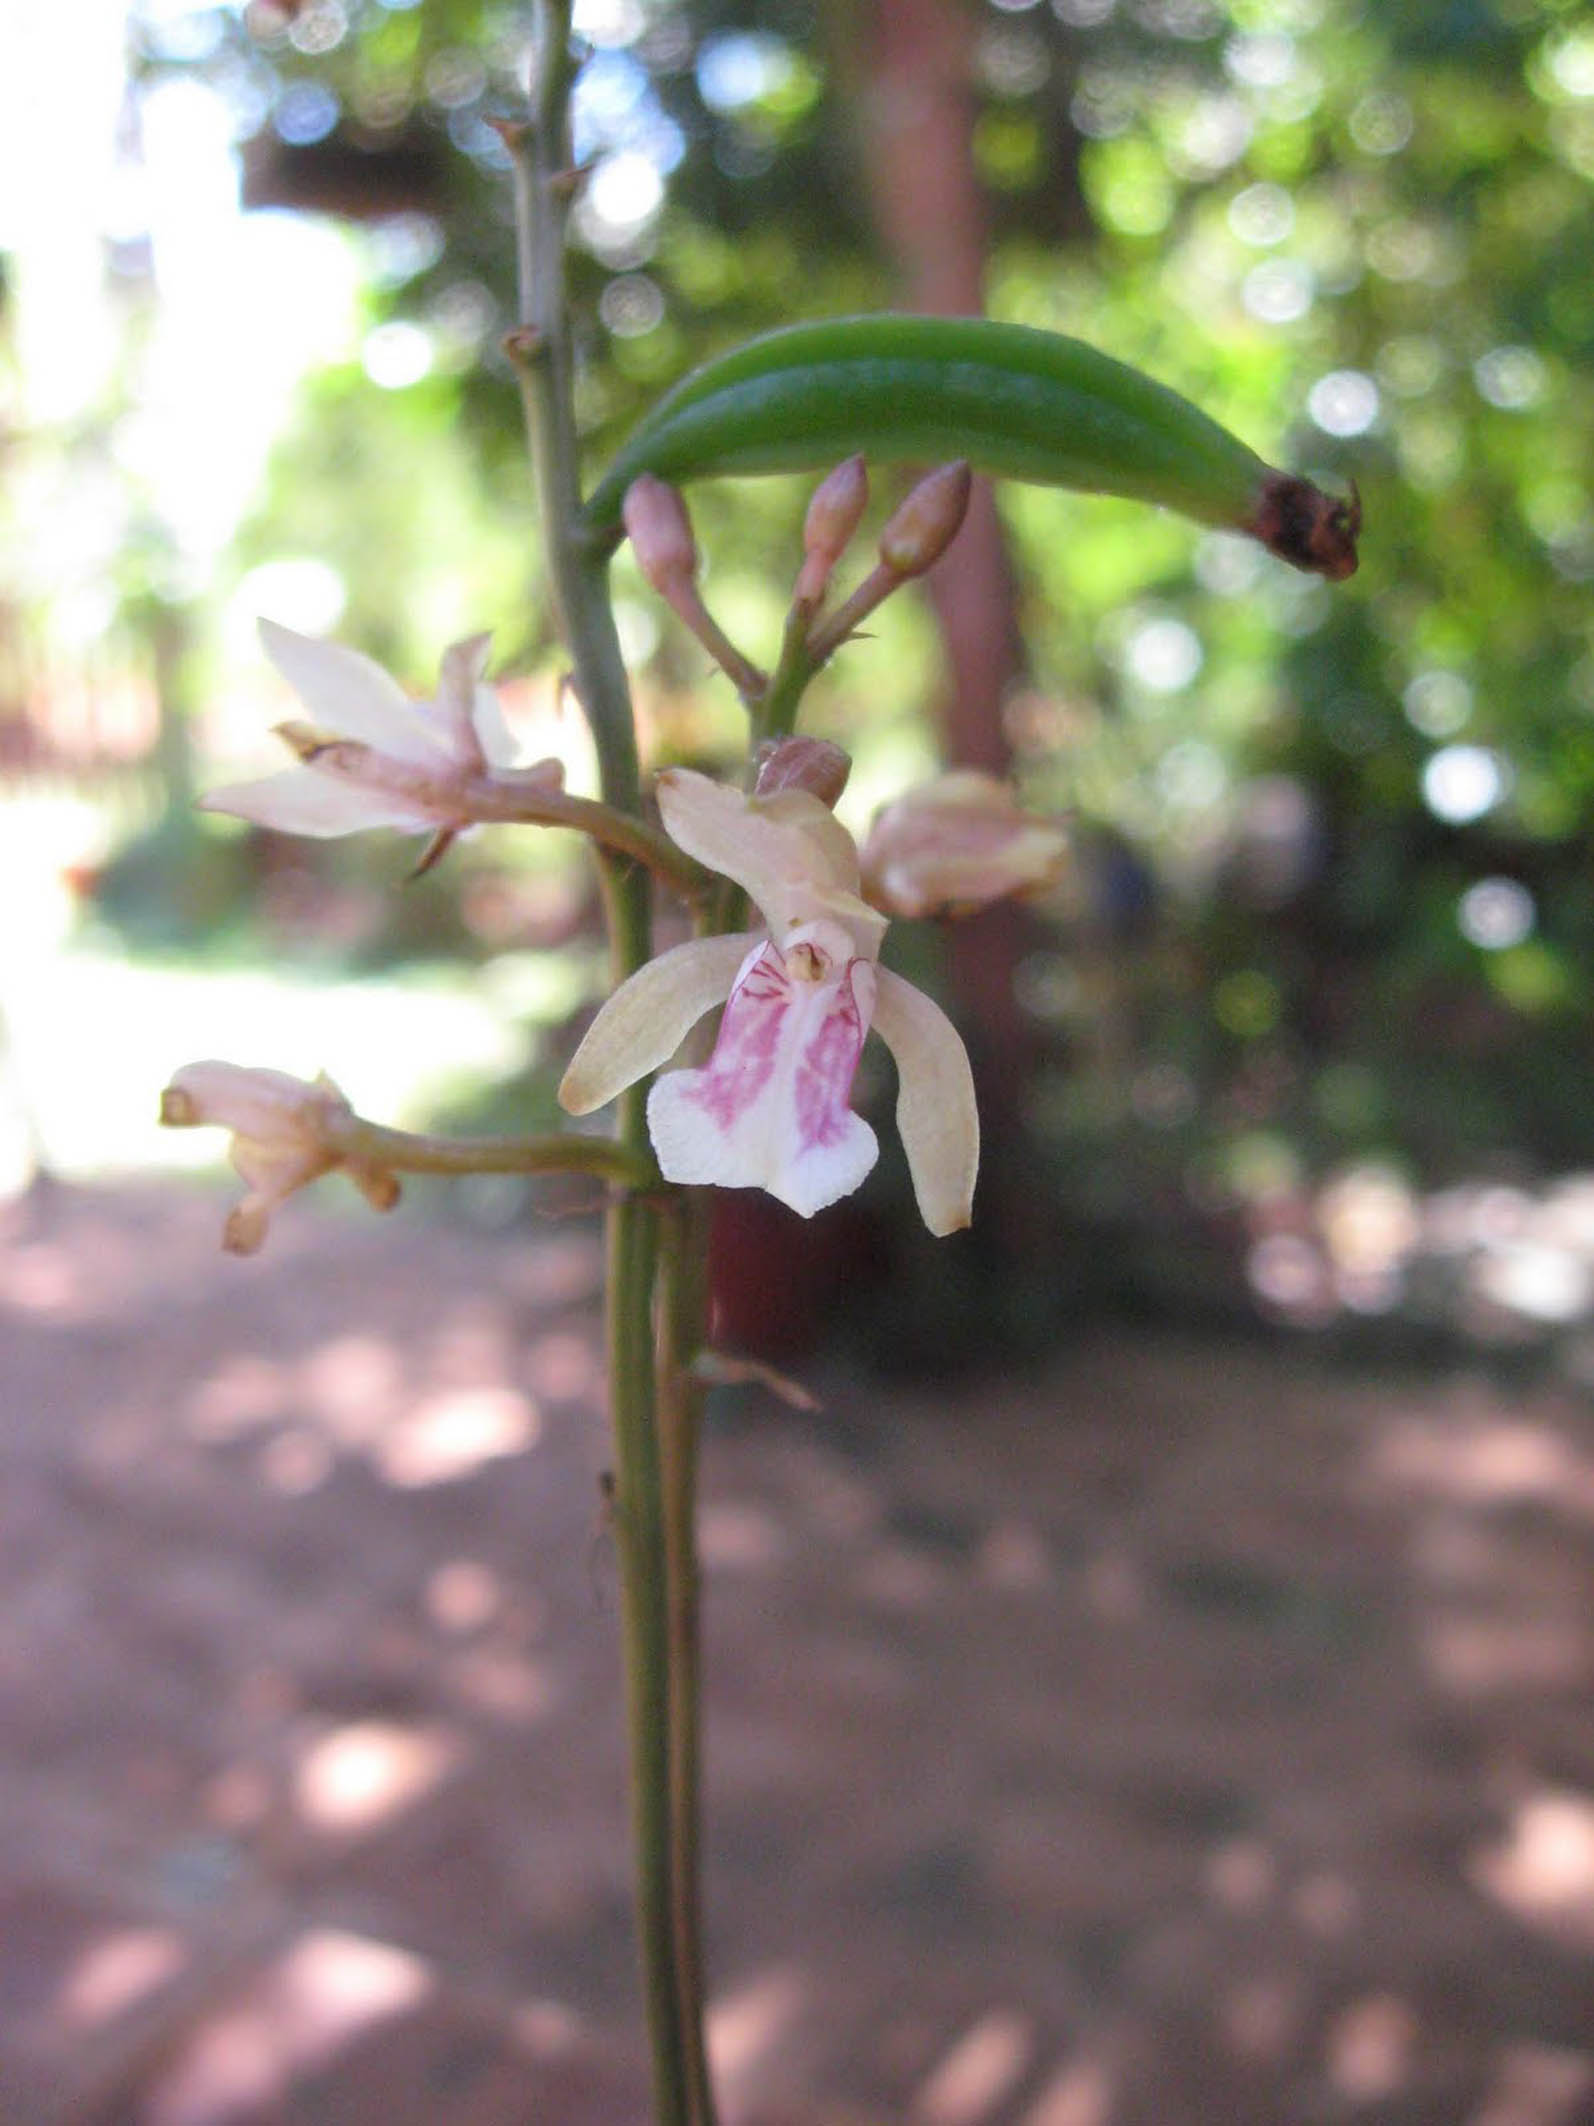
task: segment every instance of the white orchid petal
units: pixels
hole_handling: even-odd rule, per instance
[[[879,1156],[875,1134],[847,1105],[874,998],[875,970],[867,960],[849,960],[830,980],[795,979],[775,945],[767,943],[743,966],[726,1009],[714,1055],[702,1069],[669,1073],[654,1085],[648,1103],[649,1129],[662,1172],[672,1181],[763,1188],[806,1218],[859,1186]]]
[[[677,845],[712,870],[742,886],[760,910],[777,940],[818,912],[819,901],[858,894],[857,852],[850,837],[820,800],[804,791],[784,791],[762,801],[689,770],[675,769],[658,777],[658,799],[665,828]]]
[[[259,623],[260,638],[267,655],[309,709],[312,721],[332,734],[357,739],[388,755],[434,769],[452,757],[440,737],[434,734],[391,676],[372,660],[347,646],[302,635],[264,618]]]
[[[698,1019],[728,996],[744,961],[749,957],[749,938],[744,934],[691,940],[648,962],[606,1001],[586,1033],[561,1082],[558,1096],[566,1111],[579,1116],[593,1111],[670,1058]]]
[[[519,753],[519,746],[504,716],[496,688],[483,684],[475,687],[472,713],[474,730],[487,764],[498,769],[513,767]]]
[[[281,832],[324,838],[376,828],[397,828],[405,832],[424,831],[441,823],[438,814],[415,801],[303,765],[257,781],[222,786],[197,800],[199,809],[233,815]]]
[[[896,1116],[921,1214],[929,1230],[939,1238],[971,1223],[973,1193],[979,1157],[979,1127],[972,1075],[964,1046],[954,1027],[933,1001],[890,970],[880,969],[874,1028],[892,1052],[900,1076]]]

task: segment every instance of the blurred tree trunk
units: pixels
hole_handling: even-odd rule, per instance
[[[963,0],[874,0],[865,8],[832,7],[833,47],[857,130],[857,149],[882,247],[898,275],[903,308],[935,314],[977,314],[982,310],[988,234],[984,197],[973,159],[976,11]],[[986,1148],[980,1223],[992,1248],[1003,1254],[1025,1243],[1021,1100],[1033,1060],[1033,1034],[1017,1003],[1014,978],[1022,952],[1023,914],[1005,905],[951,929],[948,958],[960,1024],[968,1031],[977,1075]],[[929,589],[945,646],[949,687],[938,709],[951,762],[1006,775],[1012,762],[1001,714],[1007,694],[1022,671],[1023,647],[1014,616],[1013,580],[990,484],[977,481],[968,521],[947,558],[929,577]]]

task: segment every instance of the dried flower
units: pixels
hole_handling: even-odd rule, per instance
[[[243,1256],[257,1252],[266,1236],[271,1213],[287,1196],[335,1168],[342,1167],[376,1210],[388,1210],[397,1202],[401,1186],[391,1171],[340,1150],[331,1140],[339,1126],[354,1121],[353,1110],[336,1085],[323,1074],[313,1084],[276,1070],[244,1067],[220,1061],[203,1061],[180,1068],[161,1096],[160,1121],[171,1127],[217,1126],[233,1131],[230,1159],[249,1189],[225,1221],[223,1247]]]

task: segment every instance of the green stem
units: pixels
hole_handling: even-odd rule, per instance
[[[639,1156],[631,1147],[612,1139],[570,1133],[538,1138],[488,1137],[458,1140],[397,1130],[354,1116],[327,1124],[322,1132],[328,1146],[343,1157],[389,1171],[451,1175],[492,1172],[536,1174],[562,1172],[581,1174],[627,1188],[644,1191],[659,1187],[658,1172],[650,1155]]]
[[[791,735],[803,693],[825,659],[815,657],[808,646],[813,612],[806,605],[794,605],[787,619],[780,656],[767,685],[758,701],[751,708],[753,745]]]
[[[668,1643],[672,1698],[671,1763],[673,1856],[676,1891],[676,1944],[696,2126],[714,2126],[716,2118],[704,2031],[705,1986],[701,1910],[701,1685],[699,1579],[696,1527],[697,1471],[703,1389],[692,1365],[705,1339],[709,1291],[708,1246],[711,1199],[705,1190],[691,1189],[677,1195],[661,1236],[658,1339],[665,1551],[668,1571]]]
[[[607,1331],[608,1389],[616,1463],[613,1501],[618,1544],[639,1935],[651,2052],[656,2126],[694,2126],[692,2056],[677,1956],[668,1581],[654,1363],[652,1306],[657,1262],[657,1220],[653,1204],[629,1192],[611,1201],[607,1216]],[[603,801],[613,811],[640,819],[640,783],[632,703],[608,594],[605,561],[582,539],[578,449],[573,410],[573,353],[565,293],[564,228],[570,192],[568,98],[572,75],[569,0],[545,0],[537,9],[529,126],[506,131],[515,169],[521,325],[512,342],[528,422],[551,595],[574,662],[577,693],[594,735]],[[648,873],[631,855],[610,845],[597,851],[616,986],[651,957]],[[618,1103],[616,1143],[635,1158],[649,1157],[644,1085],[636,1085]]]
[[[517,787],[512,779],[487,777],[469,784],[461,795],[462,809],[474,824],[529,824],[565,828],[583,833],[598,846],[642,864],[689,902],[699,900],[717,884],[712,875],[658,831],[633,814],[612,805],[563,793],[539,794]]]

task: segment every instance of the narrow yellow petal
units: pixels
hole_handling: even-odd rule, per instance
[[[742,962],[760,940],[757,936],[739,933],[689,941],[648,962],[605,1002],[574,1055],[559,1088],[559,1101],[569,1113],[581,1115],[594,1111],[669,1058],[699,1017],[728,996]]]
[[[880,968],[873,1027],[892,1051],[900,1077],[896,1116],[921,1214],[931,1234],[942,1237],[970,1224],[979,1153],[979,1127],[972,1075],[964,1046],[954,1027],[933,1001],[900,977]]]

